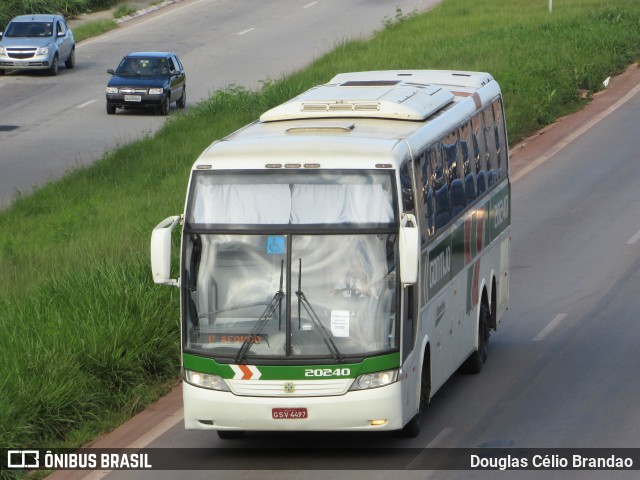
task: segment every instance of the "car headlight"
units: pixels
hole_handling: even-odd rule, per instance
[[[184,377],[187,382],[195,386],[220,391],[230,391],[226,383],[223,378],[217,375],[196,372],[184,369]]]
[[[0,55],[6,55],[6,51],[4,47],[0,46]]]
[[[49,50],[49,46],[41,46],[43,47],[39,47],[36,52],[36,55],[44,55],[48,54]]]
[[[106,87],[106,93],[109,94],[117,94],[118,92],[118,88],[116,87]]]
[[[365,374],[363,374],[358,376],[350,388],[351,391],[376,388],[388,385],[397,381],[398,375],[398,369]]]
[[[160,95],[164,93],[164,92],[163,88],[150,88],[149,90],[149,94],[152,95]]]

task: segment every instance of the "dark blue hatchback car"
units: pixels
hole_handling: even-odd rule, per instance
[[[107,70],[112,76],[106,87],[106,109],[108,114],[114,114],[117,108],[153,108],[159,114],[167,116],[171,102],[176,102],[176,106],[181,109],[186,106],[186,77],[184,69],[177,55],[172,52],[134,52],[124,57],[115,71],[111,69]]]

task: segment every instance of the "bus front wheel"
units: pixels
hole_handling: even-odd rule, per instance
[[[428,350],[424,361],[421,375],[420,394],[418,411],[406,425],[400,431],[400,436],[407,438],[414,438],[420,435],[422,415],[425,408],[429,402],[431,385],[430,376],[430,365],[428,357],[429,353]]]

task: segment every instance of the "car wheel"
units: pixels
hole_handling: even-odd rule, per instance
[[[56,53],[54,57],[51,65],[48,71],[49,75],[54,76],[58,75],[58,67],[59,69],[58,60],[58,54]]]
[[[68,69],[73,69],[75,66],[75,48],[73,48],[69,56],[65,62],[65,67]]]
[[[5,70],[4,69],[0,69],[0,76],[4,75],[5,74]]]
[[[176,104],[177,108],[182,109],[184,109],[186,106],[186,87],[187,86],[183,87],[183,92],[181,98],[177,100]]]
[[[107,103],[106,106],[106,110],[109,115],[115,114],[116,108],[116,107]]]
[[[159,114],[164,116],[168,115],[170,106],[170,99],[168,95],[162,99],[162,100],[160,105],[158,109]]]

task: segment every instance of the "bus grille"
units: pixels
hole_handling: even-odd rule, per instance
[[[280,380],[226,380],[231,390],[235,395],[244,396],[288,397],[302,397],[344,395],[352,384],[353,379],[335,379],[333,380],[294,380],[290,381]]]

